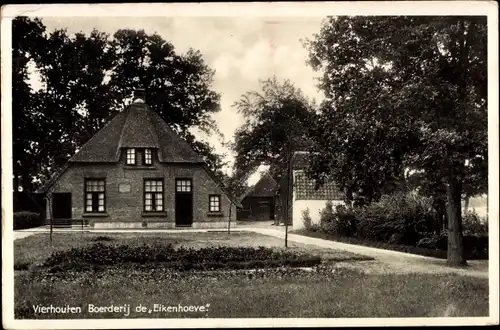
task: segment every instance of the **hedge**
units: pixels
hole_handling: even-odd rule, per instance
[[[26,229],[38,227],[43,225],[44,224],[43,219],[39,213],[32,212],[26,211],[22,211],[20,212],[15,212],[14,214],[13,221],[14,219],[13,224],[14,230]]]

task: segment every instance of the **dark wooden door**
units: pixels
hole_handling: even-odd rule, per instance
[[[55,219],[72,219],[72,198],[71,193],[53,193],[52,196],[53,201],[52,208],[52,217]]]
[[[71,193],[52,193],[52,225],[56,227],[71,227],[72,211],[72,197]]]
[[[193,204],[192,181],[189,179],[177,179],[176,182],[175,205],[175,218],[176,226],[181,227],[188,227],[192,226],[193,220]]]

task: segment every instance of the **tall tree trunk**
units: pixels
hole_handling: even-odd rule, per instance
[[[448,241],[447,262],[451,265],[466,265],[467,263],[465,257],[463,242],[461,208],[461,182],[451,175],[448,177],[447,192],[447,204],[448,226]]]
[[[18,192],[19,190],[19,176],[16,172],[14,175],[13,181],[14,179],[13,186],[13,190],[14,192]]]
[[[468,212],[470,199],[470,196],[466,196],[465,198],[464,207],[464,212]]]

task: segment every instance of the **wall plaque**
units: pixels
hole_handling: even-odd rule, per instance
[[[131,190],[131,185],[127,183],[120,183],[119,186],[119,192],[122,193],[129,193]]]

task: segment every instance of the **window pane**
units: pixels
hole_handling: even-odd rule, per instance
[[[86,212],[92,212],[92,205],[91,204],[87,204],[86,208]]]
[[[220,210],[220,196],[215,195],[211,195],[210,197],[209,195],[209,210],[212,212],[219,212]]]
[[[145,208],[146,211],[152,211],[152,206],[150,205],[146,205]]]
[[[135,149],[131,148],[132,149],[127,149],[127,153],[126,157],[127,161],[127,164],[135,164]]]
[[[183,192],[190,192],[191,190],[191,180],[184,180],[180,179],[176,181],[176,191]]]
[[[156,203],[157,205],[161,205],[163,201],[162,194],[156,194]]]
[[[103,212],[104,210],[104,205],[99,205],[98,210],[99,212]]]
[[[99,191],[104,192],[105,190],[105,181],[103,180],[87,180],[86,183],[85,190],[88,192],[94,192]]]
[[[152,162],[152,154],[151,149],[145,149],[144,156],[144,163],[147,164],[151,164]]]

